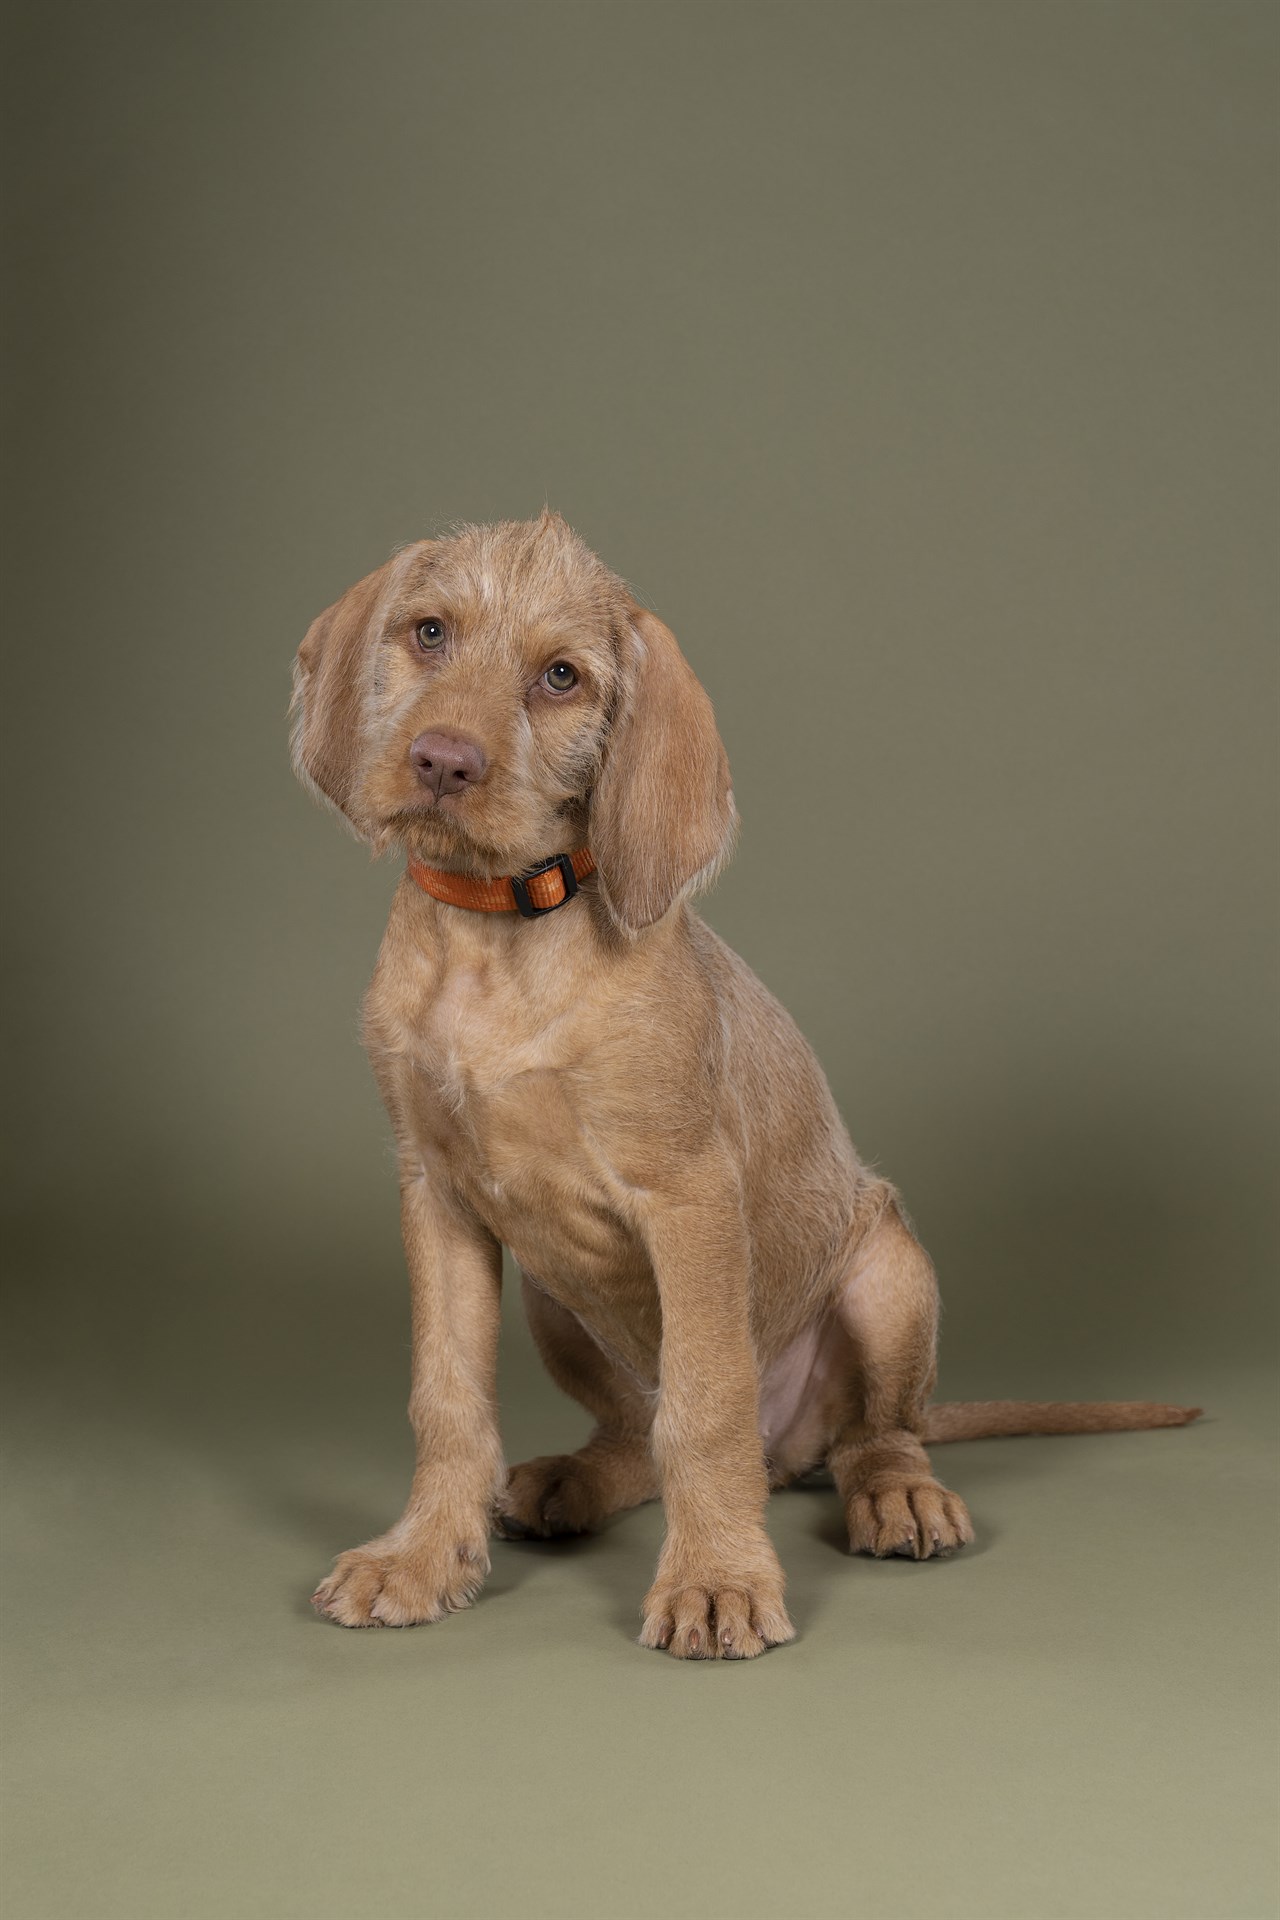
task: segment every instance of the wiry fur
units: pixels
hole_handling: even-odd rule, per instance
[[[1187,1410],[1145,1405],[928,1407],[935,1376],[937,1294],[933,1271],[891,1187],[858,1160],[814,1056],[778,1002],[685,903],[730,850],[736,823],[727,765],[709,702],[670,633],[554,514],[533,522],[471,527],[408,547],[319,616],[298,651],[293,752],[299,772],[373,848],[402,847],[430,863],[489,879],[590,842],[599,867],[572,903],[538,922],[447,907],[402,879],[364,1009],[365,1039],[397,1140],[405,1249],[412,1284],[414,1481],[406,1512],[387,1534],[342,1556],[315,1596],[321,1610],[344,1625],[411,1624],[468,1604],[483,1581],[491,1523],[510,1536],[576,1533],[661,1492],[669,1530],[644,1607],[641,1642],[686,1657],[750,1657],[791,1636],[780,1569],[763,1525],[767,1489],[825,1463],[843,1500],[853,1549],[929,1558],[973,1538],[966,1507],[932,1477],[922,1440],[1167,1424],[1193,1417]],[[551,1374],[598,1422],[583,1450],[504,1470],[494,1389],[502,1245],[520,1262],[532,1331]],[[463,733],[485,753],[484,779],[445,799],[423,792],[407,750],[423,728]],[[568,695],[548,691],[542,674],[559,659],[579,674]],[[414,638],[422,620],[441,620],[448,639],[429,657]]]

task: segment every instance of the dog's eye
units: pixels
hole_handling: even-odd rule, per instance
[[[543,677],[546,685],[554,691],[565,691],[577,684],[578,676],[573,667],[566,662],[557,662],[547,669]]]
[[[437,649],[442,645],[446,636],[443,622],[434,618],[429,618],[419,622],[415,630],[417,641],[420,647],[428,651]]]

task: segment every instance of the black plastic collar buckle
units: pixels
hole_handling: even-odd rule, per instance
[[[568,902],[578,891],[578,880],[569,854],[560,854],[518,876],[512,876],[510,882],[518,911],[524,918],[535,918],[553,912]],[[533,902],[527,890],[526,882],[549,871],[557,867],[561,873],[564,890],[563,898],[541,908]]]

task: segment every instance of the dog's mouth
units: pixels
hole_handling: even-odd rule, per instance
[[[429,863],[436,861],[480,871],[516,872],[585,839],[584,802],[576,795],[548,804],[549,795],[532,796],[510,787],[507,776],[443,783],[439,792],[430,784],[407,779],[398,767],[391,778],[389,769],[366,790],[366,802],[379,843],[385,847],[397,841],[405,851]]]
[[[394,830],[437,829],[454,837],[474,838],[464,820],[466,795],[455,794],[440,797],[424,793],[420,798],[406,799],[383,815],[383,824]]]
[[[490,856],[483,831],[477,831],[480,822],[471,817],[475,810],[464,803],[469,797],[465,792],[441,798],[427,793],[402,800],[381,814],[380,823],[383,834],[400,842],[408,852],[429,860],[436,856],[454,859],[487,861]]]
[[[406,801],[400,810],[407,815],[456,812],[474,791],[474,787],[466,787],[437,794],[425,789],[411,801]]]

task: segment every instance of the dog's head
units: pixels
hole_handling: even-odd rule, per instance
[[[536,521],[465,528],[452,537],[415,543],[355,585],[313,623],[297,653],[294,695],[294,764],[304,781],[339,810],[376,851],[397,843],[427,861],[483,875],[517,872],[578,845],[591,845],[608,910],[632,933],[663,917],[678,897],[710,879],[731,848],[736,821],[727,762],[708,699],[668,629],[587,548],[559,516],[546,512]]]

